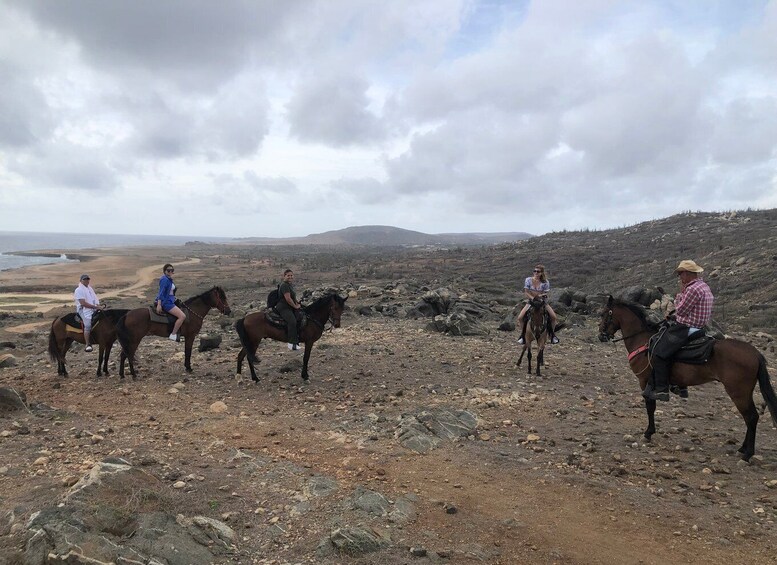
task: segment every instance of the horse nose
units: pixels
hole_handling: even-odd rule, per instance
[[[604,333],[600,333],[599,336],[600,343],[601,342],[605,342],[609,341],[609,337],[608,335]]]

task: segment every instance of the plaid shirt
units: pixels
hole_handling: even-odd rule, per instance
[[[701,328],[707,324],[711,318],[714,298],[708,285],[702,280],[697,278],[690,281],[675,298],[675,311],[676,321],[690,327]]]

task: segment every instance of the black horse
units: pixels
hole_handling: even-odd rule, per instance
[[[249,314],[236,322],[235,327],[243,347],[237,357],[237,374],[241,373],[243,360],[247,357],[252,379],[257,382],[259,381],[255,371],[254,364],[259,362],[255,354],[262,339],[267,338],[283,342],[287,341],[287,330],[286,325],[269,319],[266,311]],[[335,328],[340,327],[341,317],[347,298],[343,298],[334,292],[323,296],[304,308],[308,321],[301,331],[299,336],[301,341],[305,344],[302,373],[302,379],[308,380],[308,362],[313,344],[320,338],[328,321]]]

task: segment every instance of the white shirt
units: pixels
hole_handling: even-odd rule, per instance
[[[88,304],[95,305],[99,305],[99,300],[91,286],[87,286],[80,282],[79,285],[75,290],[74,295],[76,307],[78,314],[82,316],[91,317],[94,311],[92,308],[85,307],[80,303],[80,299],[84,299]]]

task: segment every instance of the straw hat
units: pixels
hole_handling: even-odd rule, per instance
[[[704,271],[704,269],[698,265],[692,260],[682,260],[674,271],[677,273],[685,271],[695,273],[700,273]]]

